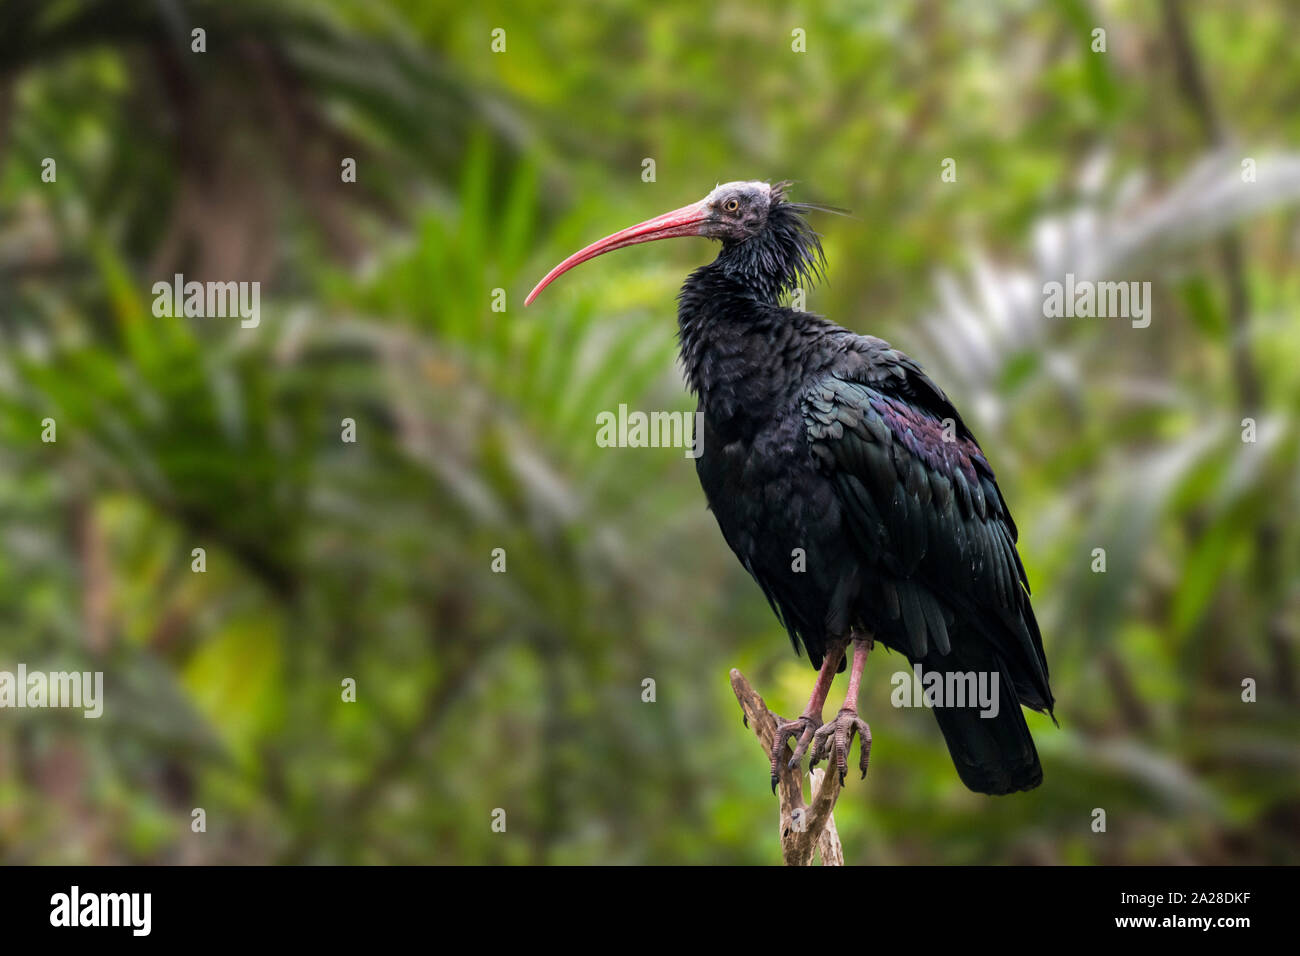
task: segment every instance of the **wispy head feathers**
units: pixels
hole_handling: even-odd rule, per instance
[[[845,208],[819,203],[803,201],[799,202],[792,201],[788,197],[788,190],[795,185],[795,181],[785,180],[771,185],[771,200],[773,204],[782,203],[800,212],[816,211],[851,217],[852,213]]]
[[[807,288],[823,279],[826,262],[820,237],[805,217],[809,211],[823,211],[846,214],[844,210],[819,204],[790,201],[787,197],[792,181],[783,181],[771,185],[770,203],[765,224],[761,231],[746,240],[727,244],[718,261],[726,271],[752,287],[757,296],[773,301],[797,288]]]

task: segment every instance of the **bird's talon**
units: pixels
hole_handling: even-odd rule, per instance
[[[801,762],[814,738],[820,724],[819,720],[805,715],[790,721],[785,721],[778,718],[778,724],[773,740],[771,751],[771,773],[774,788],[779,775],[778,768],[782,750],[789,739],[793,737],[798,740],[792,756],[785,766],[790,770],[798,770]]]
[[[847,777],[848,757],[854,735],[859,736],[861,753],[860,768],[863,780],[865,779],[869,758],[871,739],[869,727],[854,710],[846,708],[841,710],[835,719],[822,726],[814,736],[810,766],[815,766],[821,759],[834,760],[842,787]]]

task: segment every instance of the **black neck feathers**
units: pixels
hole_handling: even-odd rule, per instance
[[[793,204],[774,204],[763,232],[743,242],[725,243],[717,259],[690,275],[678,296],[680,358],[689,384],[700,396],[707,410],[724,417],[760,412],[760,406],[787,399],[791,387],[803,378],[810,353],[834,326],[818,316],[781,307],[780,298],[798,288],[806,289],[823,275],[824,257],[819,239]]]

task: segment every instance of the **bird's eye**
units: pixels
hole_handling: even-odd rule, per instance
[[[724,209],[729,212],[736,212],[739,208],[739,201],[733,197],[724,204]]]

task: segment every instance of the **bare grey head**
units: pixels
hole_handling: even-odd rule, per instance
[[[716,186],[702,201],[702,205],[708,210],[709,216],[701,226],[699,234],[706,237],[733,242],[742,242],[759,234],[766,225],[773,198],[773,188],[769,183],[760,181],[736,181]]]

